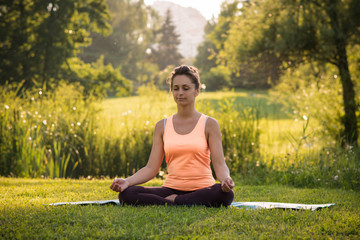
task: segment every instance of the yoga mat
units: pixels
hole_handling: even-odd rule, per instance
[[[303,204],[291,203],[269,202],[232,202],[231,206],[230,207],[250,209],[281,209],[304,210],[312,210],[314,211],[323,208],[327,208],[335,205],[335,203],[321,204]],[[72,205],[120,205],[118,198],[113,200],[90,201],[68,202],[60,202],[48,204],[51,206]]]

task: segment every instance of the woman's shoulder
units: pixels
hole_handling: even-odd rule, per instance
[[[164,128],[166,120],[166,118],[164,119],[162,119],[158,121],[155,125],[155,130],[158,129]]]
[[[205,117],[207,117],[205,125],[205,131],[208,133],[215,131],[218,131],[220,128],[218,121],[214,118],[207,116]]]
[[[208,116],[204,115],[206,116],[206,125],[207,125],[211,126],[209,127],[219,125],[217,120],[215,118]]]

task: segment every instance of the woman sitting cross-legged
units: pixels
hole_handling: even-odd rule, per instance
[[[174,99],[177,105],[177,113],[158,122],[155,127],[152,149],[147,165],[126,179],[115,179],[110,188],[119,193],[120,204],[141,205],[201,205],[212,207],[229,206],[234,198],[233,188],[234,184],[224,159],[220,128],[216,120],[199,112],[195,108],[195,100],[200,92],[200,79],[198,71],[195,67],[183,65],[175,68],[170,77],[170,88]],[[162,187],[148,187],[136,186],[150,180],[156,176],[159,171],[164,155],[166,159],[168,174]],[[213,178],[210,164],[211,160],[217,177],[221,184],[217,184]]]

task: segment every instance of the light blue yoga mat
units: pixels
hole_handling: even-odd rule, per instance
[[[268,202],[232,202],[231,206],[230,207],[250,209],[281,209],[304,210],[312,210],[314,211],[323,208],[327,208],[335,205],[335,203],[323,204],[304,204],[290,203]],[[48,204],[51,206],[72,205],[120,205],[118,198],[113,200],[90,201],[70,202],[60,202]]]

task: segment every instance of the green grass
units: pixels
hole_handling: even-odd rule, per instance
[[[288,153],[294,153],[294,148],[291,144],[292,136],[299,139],[302,134],[302,128],[305,121],[299,117],[296,118],[291,115],[289,110],[283,109],[280,104],[276,104],[271,102],[268,92],[258,90],[254,91],[244,90],[236,90],[238,91],[218,92],[202,92],[197,100],[196,106],[198,110],[213,117],[216,116],[219,109],[219,102],[223,99],[234,99],[234,107],[237,109],[254,108],[258,111],[260,122],[259,121],[260,135],[260,149],[263,160],[267,161],[275,157],[282,157]],[[119,133],[126,128],[130,128],[136,126],[144,126],[148,121],[148,126],[153,127],[158,120],[176,113],[176,106],[170,94],[165,92],[157,92],[156,94],[145,96],[136,96],[125,98],[116,98],[106,99],[100,103],[103,111],[100,116],[103,132]],[[330,145],[323,142],[315,133],[319,128],[319,124],[311,118],[309,122],[308,132],[313,134],[309,140],[311,143],[311,148],[307,147],[301,150],[302,152],[317,151],[325,145]],[[308,145],[304,143],[304,146]]]
[[[337,203],[333,207],[317,211],[265,210],[248,210],[233,208],[177,207],[161,207],[157,206],[145,207],[93,206],[62,206],[54,207],[46,205],[53,202],[116,199],[118,195],[109,189],[111,179],[97,180],[64,180],[0,178],[0,239],[7,239],[178,239],[305,239],[360,239],[360,201],[358,192],[335,189],[302,189],[277,185],[257,186],[242,185],[239,181],[235,188],[235,201],[271,201],[309,204],[314,203]],[[149,185],[161,185],[161,180],[153,180]]]

